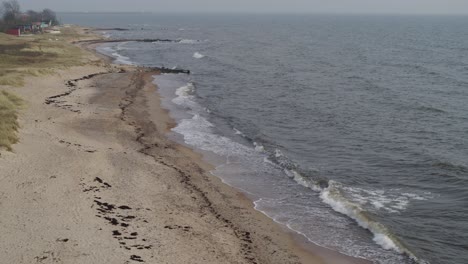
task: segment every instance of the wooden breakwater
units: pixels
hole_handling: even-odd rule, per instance
[[[83,43],[94,44],[109,43],[128,42],[141,42],[160,43],[178,43],[182,42],[182,40],[162,39],[156,38],[158,39],[102,39],[88,40],[84,40],[74,41],[73,44],[78,44]]]

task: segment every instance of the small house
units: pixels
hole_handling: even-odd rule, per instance
[[[41,23],[41,27],[42,29],[47,28],[48,28],[52,25],[52,21],[42,21]]]
[[[30,24],[26,24],[28,25],[19,25],[17,26],[20,30],[22,34],[27,33],[32,33],[32,25]]]
[[[21,30],[18,26],[17,28],[12,28],[7,30],[6,33],[10,35],[19,36],[21,35]]]

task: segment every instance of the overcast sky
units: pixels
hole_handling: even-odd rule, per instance
[[[29,9],[39,10],[47,7],[57,11],[107,11],[111,12],[120,11],[180,12],[278,12],[325,13],[417,13],[468,14],[468,0],[163,0],[165,1],[157,0],[18,0],[24,10]]]

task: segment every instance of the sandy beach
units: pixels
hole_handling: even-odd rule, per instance
[[[306,243],[261,213],[253,209],[253,204],[238,191],[226,185],[208,172],[213,168],[200,155],[167,139],[165,135],[174,124],[166,111],[160,107],[160,99],[152,76],[159,73],[149,69],[111,64],[103,57],[90,52],[96,44],[88,46],[80,43],[87,60],[86,65],[70,67],[45,76],[27,77],[23,87],[0,86],[20,96],[27,103],[20,115],[19,143],[15,144],[12,152],[1,150],[0,163],[0,256],[0,263],[268,263],[369,263]]]

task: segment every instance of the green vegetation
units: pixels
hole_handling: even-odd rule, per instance
[[[0,94],[0,147],[12,151],[11,145],[16,143],[18,140],[17,131],[19,126],[17,119],[18,115],[18,111],[22,104],[22,100],[18,97],[12,94],[5,91],[1,91]]]

